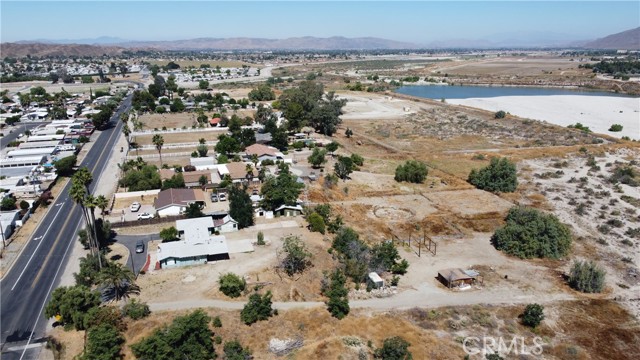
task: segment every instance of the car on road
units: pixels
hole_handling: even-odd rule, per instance
[[[220,195],[219,193],[219,200],[222,201],[226,201],[226,195],[225,193],[221,193]]]
[[[145,213],[138,214],[138,220],[154,219],[154,215],[149,213]]]
[[[144,252],[145,246],[144,242],[142,240],[138,240],[136,243],[135,252],[138,253],[142,253]]]
[[[140,210],[141,206],[142,205],[138,202],[135,202],[131,204],[130,208],[131,212],[136,212]]]
[[[218,202],[218,195],[216,193],[212,193],[211,196],[211,201],[214,202]]]

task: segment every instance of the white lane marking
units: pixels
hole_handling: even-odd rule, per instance
[[[14,285],[12,286],[11,291],[13,291],[23,275],[37,251],[40,246],[44,241],[40,241],[33,252],[27,263],[20,274]],[[64,207],[60,206],[58,211],[55,216],[53,220],[45,231],[44,235],[45,237],[53,224],[63,208]]]
[[[42,305],[39,312],[26,345],[24,350],[19,360],[22,360],[25,354],[32,339],[39,319],[42,314],[47,301],[48,294],[43,301]],[[56,280],[56,279],[64,261],[59,261],[59,265],[55,274],[54,275],[52,283],[47,292],[50,295]],[[69,250],[71,246],[76,241],[70,241],[63,255],[62,259],[65,259]],[[75,235],[81,223],[79,220],[74,231]]]

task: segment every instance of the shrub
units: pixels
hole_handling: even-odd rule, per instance
[[[142,319],[148,316],[151,312],[148,305],[143,302],[138,302],[134,299],[133,299],[124,306],[122,311],[124,315],[134,320]]]
[[[227,296],[234,298],[239,297],[244,290],[246,286],[246,282],[244,279],[233,273],[229,273],[223,274],[219,277],[219,290]]]
[[[336,269],[331,276],[331,281],[328,289],[326,293],[329,299],[327,302],[327,308],[333,317],[340,319],[344,318],[349,313],[350,309],[348,301],[348,290],[345,285],[346,283],[346,278],[340,269]]]
[[[613,124],[608,130],[608,131],[613,132],[619,132],[623,130],[623,126],[619,124]]]
[[[566,255],[570,249],[571,243],[571,233],[567,226],[563,224],[552,214],[545,214],[535,209],[523,207],[512,207],[506,218],[506,224],[495,232],[491,239],[492,244],[498,249],[515,256],[522,258],[551,258],[556,259]]]
[[[506,112],[502,110],[498,111],[494,114],[494,116],[497,120],[498,119],[502,119],[506,117]]]
[[[604,285],[605,271],[594,263],[593,261],[575,261],[572,266],[569,276],[569,285],[576,290],[587,293],[598,293],[602,292]]]
[[[480,189],[495,192],[514,192],[517,186],[517,177],[516,166],[506,158],[499,159],[497,158],[492,158],[490,163],[488,166],[478,170],[473,169],[470,173],[468,178],[468,182]]]
[[[262,296],[256,293],[252,294],[249,298],[249,302],[245,305],[241,312],[241,319],[245,324],[250,325],[258,321],[266,320],[270,317],[274,315],[274,310],[272,309],[271,292],[267,292],[266,294]]]
[[[374,356],[376,359],[391,360],[411,360],[413,355],[409,352],[408,347],[412,345],[401,337],[395,336],[396,337],[386,338],[383,342],[383,346],[375,350]]]
[[[537,304],[528,304],[525,309],[522,315],[522,323],[526,326],[532,327],[533,328],[537,327],[544,318],[543,309],[545,308],[541,305]]]
[[[395,173],[394,179],[399,182],[403,182],[403,181],[415,183],[423,183],[427,176],[428,172],[425,164],[418,161],[412,160],[408,160],[404,165],[400,165],[396,168]]]
[[[257,235],[257,240],[256,244],[259,245],[264,245],[266,244],[264,240],[264,235],[262,231],[259,231]]]
[[[214,327],[218,328],[222,327],[222,323],[220,318],[221,317],[217,316],[213,318],[212,323]]]
[[[309,224],[310,230],[313,232],[318,232],[322,234],[325,234],[325,222],[322,216],[315,212],[313,212],[313,213],[309,215],[308,219],[307,219]]]
[[[309,253],[304,243],[296,236],[289,236],[284,239],[283,250],[286,255],[282,262],[281,266],[288,275],[291,276],[297,273],[303,272],[307,267],[311,265],[309,258],[311,258],[311,253]]]

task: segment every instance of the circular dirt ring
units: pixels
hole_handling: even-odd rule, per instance
[[[376,217],[391,220],[406,220],[410,219],[415,216],[415,213],[410,209],[392,206],[376,206],[373,211],[373,213]]]

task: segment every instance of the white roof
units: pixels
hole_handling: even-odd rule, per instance
[[[225,236],[213,236],[204,242],[195,244],[184,241],[175,241],[166,243],[162,243],[158,245],[157,257],[159,261],[170,258],[176,258],[178,259],[198,256],[224,254],[229,252]]]
[[[32,135],[27,138],[27,142],[47,141],[56,140],[62,140],[65,138],[65,134],[52,134],[50,135]]]
[[[20,166],[17,164],[30,164],[35,163],[39,164],[45,161],[45,156],[39,155],[41,156],[28,156],[17,158],[4,158],[0,159],[0,166]]]
[[[209,228],[214,228],[214,223],[212,217],[208,216],[190,219],[176,220],[176,227],[178,231],[183,231],[185,241],[192,244],[203,243],[210,239]]]
[[[229,174],[229,171],[225,164],[218,166],[218,172],[221,178],[225,176],[223,175]]]
[[[8,157],[30,157],[38,155],[50,155],[56,151],[56,147],[45,147],[47,148],[24,149],[25,150],[18,149],[9,151],[7,154]]]
[[[384,280],[375,272],[370,272],[368,276],[372,281],[378,283],[376,282],[381,282]]]
[[[54,147],[58,145],[59,145],[60,141],[58,140],[49,140],[51,141],[47,141],[31,142],[21,143],[18,148],[22,150],[27,149],[39,148]]]
[[[279,211],[283,209],[293,209],[301,211],[303,211],[303,209],[301,205],[294,205],[296,206],[288,205],[281,205],[281,206],[274,210],[275,211]]]
[[[201,157],[197,158],[190,158],[190,164],[193,166],[199,166],[213,165],[217,164],[215,158],[211,157]]]

